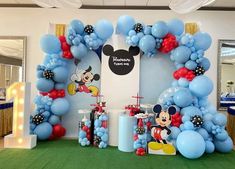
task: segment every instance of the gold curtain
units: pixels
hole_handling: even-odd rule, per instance
[[[65,35],[66,24],[56,24],[55,27],[55,33],[57,37]]]
[[[185,33],[188,33],[193,35],[194,34],[199,31],[199,27],[197,23],[185,23]]]

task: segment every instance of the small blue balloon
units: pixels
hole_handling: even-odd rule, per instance
[[[53,78],[54,80],[55,81],[59,83],[66,82],[68,77],[68,69],[64,67],[60,66],[58,68],[57,66],[54,70],[53,68],[54,76]]]
[[[188,89],[184,88],[179,89],[174,95],[173,98],[175,104],[180,107],[186,107],[190,105],[190,103],[191,105],[193,101],[193,97],[191,93]]]
[[[221,127],[226,125],[227,121],[227,117],[225,115],[221,113],[217,113],[216,116],[215,114],[212,120],[215,125],[217,125],[221,126]]]
[[[197,67],[197,63],[194,61],[190,60],[185,63],[185,67],[191,70],[193,70]]]
[[[56,83],[55,85],[55,89],[60,90],[60,89],[64,89],[65,87],[65,83]]]
[[[157,38],[163,38],[168,32],[168,28],[167,24],[163,21],[159,21],[157,22],[152,26],[151,31],[152,35]]]
[[[229,137],[224,141],[219,141],[215,139],[214,142],[215,147],[216,151],[223,153],[227,153],[231,151],[232,151],[233,147],[233,142],[231,138]]]
[[[94,29],[96,34],[97,34],[99,38],[106,40],[107,39],[112,35],[114,30],[113,27],[112,23],[110,21],[106,20],[102,19],[104,20],[99,20],[95,25]]]
[[[202,116],[202,113],[200,109],[194,106],[190,106],[186,107],[180,110],[182,111],[181,112],[180,111],[181,115],[186,115],[191,117],[197,115]]]
[[[51,115],[48,121],[50,124],[55,125],[59,123],[60,123],[60,119],[59,116],[55,115]]]
[[[199,65],[203,67],[205,71],[209,70],[210,66],[210,62],[207,58],[203,58],[203,59],[200,63]]]
[[[72,46],[70,50],[71,50],[72,55],[77,59],[80,59],[86,56],[88,52],[87,47],[83,44],[81,43],[77,46]]]
[[[58,98],[54,100],[53,101],[51,107],[52,114],[53,112],[54,114],[59,116],[63,115],[69,111],[70,104],[69,103],[67,100],[67,99],[62,98]]]
[[[223,130],[215,135],[215,139],[220,140],[218,141],[223,141],[227,139],[228,138],[228,134],[226,130],[222,129]]]
[[[38,125],[37,126],[34,130],[33,133],[37,135],[37,139],[41,140],[45,140],[49,138],[52,133],[52,126],[51,124],[47,122],[44,122]]]
[[[215,150],[215,146],[211,141],[207,141],[205,142],[206,146],[205,152],[208,153],[213,153]]]
[[[184,129],[187,130],[194,130],[194,126],[192,122],[190,121],[186,121],[184,124]]]
[[[212,81],[206,76],[202,75],[196,77],[190,82],[189,87],[190,91],[197,97],[199,97],[199,98],[208,96],[212,91],[213,89],[213,85]]]
[[[188,47],[184,46],[180,46],[178,47],[174,50],[173,50],[172,54],[173,58],[175,61],[175,62],[180,63],[184,63],[188,61],[190,57],[191,53],[191,51]]]
[[[185,87],[185,88],[189,86],[189,81],[188,80],[184,78],[180,78],[178,81],[178,85],[181,87]]]
[[[119,17],[117,23],[117,33],[123,34],[124,35],[128,35],[129,31],[133,29],[135,24],[135,21],[133,17],[127,15],[123,15]]]
[[[177,147],[177,148],[182,155],[187,158],[191,159],[195,159],[201,157],[205,151],[205,142],[202,136],[198,133],[192,130],[188,130],[181,132],[178,136],[176,141]]]
[[[207,131],[203,128],[199,128],[198,130],[197,128],[197,132],[202,136],[204,140],[207,140],[209,137],[209,135]]]
[[[82,35],[84,31],[84,27],[83,23],[79,20],[75,19],[76,20],[72,20],[69,25],[70,25],[71,28],[77,33],[81,35]]]
[[[177,127],[174,126],[170,128],[171,132],[170,137],[175,140],[176,140],[181,131],[179,131],[181,130]]]
[[[36,85],[37,89],[41,92],[47,92],[51,91],[54,87],[54,82],[51,80],[43,78],[39,78],[36,83]]]
[[[196,32],[198,33],[194,34],[193,39],[194,37],[194,46],[196,50],[203,49],[201,50],[206,50],[211,46],[212,40],[211,36],[207,33],[200,32]]]
[[[214,126],[212,122],[210,121],[204,121],[202,127],[207,130],[208,133],[211,133],[212,131],[212,127]]]
[[[184,24],[182,20],[177,19],[174,19],[170,20],[167,24],[167,25],[169,29],[169,33],[180,36],[184,31]]]
[[[40,44],[41,48],[45,53],[52,54],[56,54],[60,52],[61,50],[61,45],[59,40],[55,35],[47,34],[43,36],[42,37],[40,41]]]
[[[139,44],[139,48],[146,54],[154,50],[155,50],[156,44],[156,42],[153,36],[149,35],[146,35],[140,39]]]

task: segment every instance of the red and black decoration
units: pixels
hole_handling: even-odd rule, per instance
[[[143,31],[143,25],[140,23],[138,23],[134,25],[134,30],[138,33]]]
[[[38,125],[42,123],[45,117],[41,114],[35,114],[37,115],[33,116],[32,121],[34,124]]]
[[[205,69],[201,66],[197,66],[195,70],[194,69],[194,74],[197,76],[203,75],[205,73]]]
[[[94,29],[92,25],[86,25],[84,29],[84,33],[85,32],[88,34],[90,34],[94,32]]]
[[[193,123],[194,127],[201,127],[203,123],[203,120],[201,116],[197,115],[196,115],[192,117],[191,117],[190,121]]]
[[[100,137],[96,135],[94,135],[93,145],[98,147],[101,141],[102,141]]]
[[[70,50],[70,46],[66,41],[66,40],[65,36],[60,36],[59,39],[61,44],[61,48],[63,52],[63,57],[67,59],[73,59],[73,56]]]
[[[54,72],[51,70],[44,70],[43,74],[43,78],[44,77],[47,79],[53,79],[54,75]]]
[[[181,78],[185,78],[189,81],[192,81],[195,77],[194,71],[190,70],[185,67],[183,67],[177,70],[173,73],[173,77],[177,80]]]
[[[163,39],[163,43],[162,41],[161,46],[158,50],[163,53],[168,53],[172,50],[176,48],[178,45],[178,44],[177,40],[175,36],[171,34],[167,34]]]

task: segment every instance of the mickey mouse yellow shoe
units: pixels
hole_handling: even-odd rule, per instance
[[[170,155],[171,154],[175,154],[176,152],[176,150],[174,146],[170,144],[164,144],[162,150],[163,148],[163,152],[166,154]]]
[[[161,143],[153,142],[149,142],[148,145],[149,148],[153,150],[159,150],[163,148],[163,144]]]

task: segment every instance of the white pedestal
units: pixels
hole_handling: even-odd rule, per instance
[[[13,134],[11,134],[4,137],[4,148],[18,148],[27,149],[31,149],[35,147],[37,142],[37,136],[35,135],[31,135],[23,137],[14,137]]]

